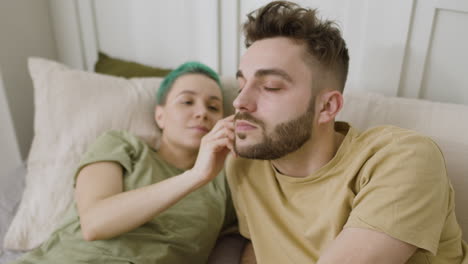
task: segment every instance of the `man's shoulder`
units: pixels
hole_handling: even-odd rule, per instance
[[[360,133],[361,136],[379,136],[377,137],[385,136],[398,137],[408,135],[417,135],[421,136],[423,135],[415,131],[396,126],[390,125],[380,125],[372,127],[371,127],[367,129]]]
[[[367,166],[381,166],[385,164],[396,164],[404,161],[409,164],[414,163],[421,167],[424,164],[418,164],[422,157],[430,157],[436,163],[442,165],[443,161],[443,156],[439,147],[430,137],[414,131],[394,126],[377,126],[361,132],[355,132],[344,150],[346,154],[345,162],[346,166],[350,164],[357,164],[359,161]]]
[[[355,147],[351,151],[353,159],[360,159],[368,166],[374,166],[377,168],[398,167],[400,171],[404,168],[408,171],[416,171],[430,167],[434,171],[441,172],[437,175],[433,175],[436,179],[445,174],[445,163],[442,152],[436,142],[428,136],[415,131],[410,130],[394,126],[378,126],[367,130],[359,134],[355,139]],[[423,173],[419,176],[430,177]]]
[[[411,130],[395,126],[387,125],[377,126],[367,129],[360,133],[358,133],[354,141],[368,146],[376,145],[389,146],[398,146],[402,144],[408,145],[409,144],[415,146],[413,147],[420,146],[436,145],[431,138],[416,131]]]

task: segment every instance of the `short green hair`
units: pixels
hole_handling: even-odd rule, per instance
[[[222,91],[220,79],[217,73],[212,69],[208,66],[199,62],[191,61],[192,62],[187,62],[181,65],[177,68],[169,73],[165,78],[161,84],[156,94],[156,101],[157,105],[164,105],[166,100],[167,95],[171,88],[174,82],[180,77],[186,74],[201,74],[206,76],[210,78],[215,81],[218,85],[222,93]]]

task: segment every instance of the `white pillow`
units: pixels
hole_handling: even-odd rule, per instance
[[[27,162],[26,184],[21,203],[5,237],[4,244],[5,248],[19,250],[32,249],[44,241],[58,226],[66,209],[73,202],[73,175],[81,156],[89,144],[100,134],[110,129],[127,130],[150,142],[158,139],[159,132],[153,118],[154,106],[154,95],[160,83],[161,78],[135,79],[127,79],[73,70],[59,63],[38,58],[30,58],[29,63],[29,70],[33,81],[35,110],[34,125],[34,138]]]

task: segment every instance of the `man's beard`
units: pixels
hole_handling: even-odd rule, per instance
[[[235,120],[245,120],[256,124],[262,128],[263,140],[259,143],[254,145],[239,149],[236,143],[235,146],[235,151],[240,157],[253,159],[270,160],[278,159],[299,149],[305,142],[309,140],[312,135],[313,120],[314,118],[315,96],[312,96],[307,111],[296,119],[279,124],[276,126],[271,134],[267,135],[264,122],[256,118],[245,112],[238,112],[235,116]],[[236,141],[245,139],[248,136],[242,133],[237,133],[236,137]]]

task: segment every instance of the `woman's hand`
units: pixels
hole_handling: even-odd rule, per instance
[[[195,190],[207,183],[217,176],[224,164],[225,159],[229,151],[234,151],[234,132],[233,115],[217,122],[213,129],[202,138],[198,156],[193,168],[181,174],[147,186],[128,191],[123,191],[123,170],[119,164],[111,162],[99,162],[88,165],[82,169],[77,177],[77,181],[75,194],[84,240],[91,240],[109,239],[134,229],[149,221]]]
[[[224,162],[229,152],[235,153],[234,146],[234,115],[229,116],[218,121],[211,131],[202,138],[200,147],[196,162],[192,170],[195,174],[199,176],[204,183],[208,182],[217,176],[224,165]]]

